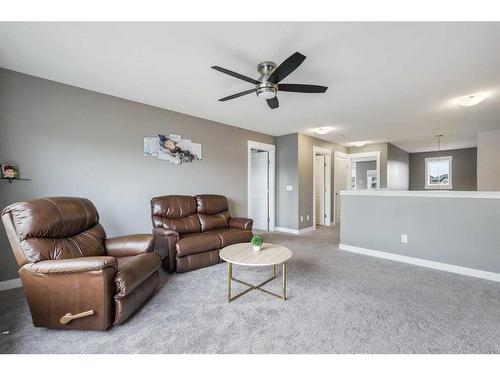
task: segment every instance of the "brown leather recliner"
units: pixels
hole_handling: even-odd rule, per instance
[[[253,235],[252,230],[253,220],[246,218],[231,218],[226,197],[218,195],[198,195],[194,197],[178,195],[154,197],[151,202],[153,230],[155,238],[155,250],[162,257],[164,268],[169,272],[185,272],[220,263],[219,250],[224,247],[232,244],[250,241]]]
[[[116,325],[123,322],[153,294],[158,283],[161,258],[153,252],[154,240],[152,234],[132,235],[107,239],[103,227],[98,223],[99,218],[97,210],[89,200],[82,198],[60,197],[38,199],[12,204],[3,210],[2,219],[17,262],[20,268],[19,272],[30,309],[34,326],[41,327],[92,330],[106,330],[111,324]]]

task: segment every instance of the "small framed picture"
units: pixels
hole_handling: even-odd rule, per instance
[[[3,178],[7,178],[11,179],[18,178],[18,167],[10,164],[1,164],[1,177]]]

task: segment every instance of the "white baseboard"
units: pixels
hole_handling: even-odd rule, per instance
[[[282,227],[274,227],[274,230],[286,233],[295,234],[297,235],[302,234],[306,232],[313,231],[315,230],[315,228],[311,226],[311,227],[304,228],[299,230],[298,229],[294,229]]]
[[[0,282],[0,291],[5,290],[17,288],[22,287],[21,279],[19,278],[15,279],[13,279]]]
[[[360,254],[386,259],[410,264],[434,269],[458,274],[500,282],[500,273],[497,273],[449,264],[411,257],[375,250],[349,245],[343,244],[339,244],[339,249]]]

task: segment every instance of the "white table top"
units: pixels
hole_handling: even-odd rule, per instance
[[[224,260],[230,263],[247,266],[266,266],[280,264],[285,262],[292,257],[292,251],[285,247],[279,245],[268,243],[263,244],[260,251],[254,251],[252,245],[249,243],[241,243],[237,244],[231,245],[220,250],[220,257]]]

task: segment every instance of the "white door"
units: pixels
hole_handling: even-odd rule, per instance
[[[253,228],[264,230],[269,230],[269,223],[268,219],[269,215],[269,180],[268,182],[269,155],[269,151],[260,151],[252,150],[251,155],[251,160],[249,192],[249,217],[253,219]]]
[[[350,183],[349,168],[349,163],[347,158],[337,155],[335,158],[335,182],[334,180],[335,188],[335,220],[336,224],[340,224],[340,197],[339,190],[349,190]]]
[[[315,214],[316,216],[315,221],[317,225],[325,225],[325,155],[315,155],[314,160],[314,194]]]

